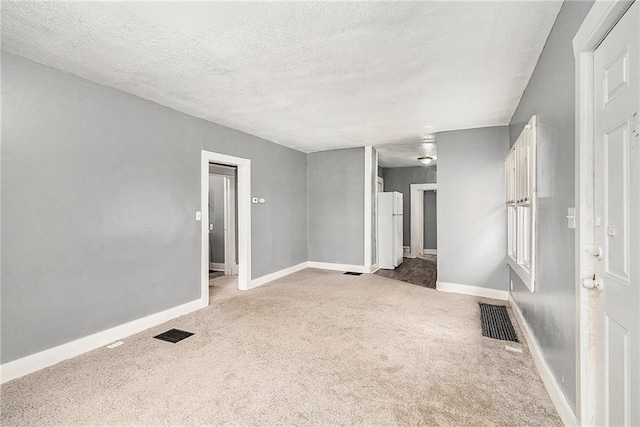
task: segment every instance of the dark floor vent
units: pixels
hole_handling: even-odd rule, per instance
[[[505,306],[485,304],[486,303],[479,303],[480,307],[482,332],[483,336],[495,339],[515,342],[519,342],[517,335],[512,324]]]
[[[184,331],[176,329],[172,329],[161,334],[154,337],[154,338],[172,343],[176,343],[184,339],[194,335],[194,333]]]
[[[348,275],[358,276],[363,274],[362,273],[356,272],[346,272],[343,274]]]

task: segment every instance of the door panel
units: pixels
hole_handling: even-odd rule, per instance
[[[630,331],[623,325],[605,314],[605,335],[604,339],[605,357],[605,402],[609,402],[605,407],[606,412],[605,418],[610,426],[620,426],[629,425],[630,414],[629,389],[629,381],[630,377],[629,366],[629,335]]]
[[[595,246],[603,249],[601,259],[595,263],[595,276],[602,286],[596,297],[594,310],[596,354],[596,424],[616,426],[640,425],[640,143],[636,122],[640,102],[639,15],[640,7],[636,1],[594,52],[595,174],[594,210],[595,216]]]
[[[604,193],[604,221],[608,238],[603,239],[605,253],[609,255],[605,257],[605,275],[627,283],[629,279],[628,211],[629,207],[628,163],[625,159],[629,158],[628,148],[631,120],[625,120],[604,134],[603,142],[604,166],[602,177],[602,182]]]
[[[622,50],[611,62],[604,70],[604,82],[605,86],[604,90],[605,96],[605,104],[607,104],[613,100],[617,96],[625,91],[629,86],[629,49],[627,44]]]

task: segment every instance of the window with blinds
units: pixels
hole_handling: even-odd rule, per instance
[[[536,199],[535,176],[536,118],[534,115],[521,133],[506,157],[505,163],[507,224],[508,230],[508,258],[511,266],[532,291],[534,290],[535,276],[535,215]]]

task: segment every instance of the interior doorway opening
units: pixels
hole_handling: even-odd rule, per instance
[[[428,184],[411,184],[411,245],[410,256],[414,258],[426,255],[437,255],[437,183],[430,183]]]
[[[437,196],[435,188],[434,190],[427,190],[423,191],[423,245],[422,243],[423,251],[423,255],[437,255]]]
[[[237,167],[211,163],[209,167],[209,219],[208,223],[209,229],[209,275],[211,279],[221,276],[237,275],[238,271],[237,255],[237,196]]]
[[[210,184],[210,170],[211,164],[223,165],[235,168],[235,172],[236,218],[235,234],[236,240],[236,262],[235,273],[237,273],[237,290],[247,290],[251,288],[251,161],[248,159],[201,150],[201,208],[196,214],[196,220],[201,222],[201,301],[204,306],[208,305],[210,297],[209,286],[210,254],[209,190]],[[231,219],[232,215],[227,215]]]

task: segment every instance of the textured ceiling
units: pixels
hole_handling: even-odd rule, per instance
[[[437,164],[437,143],[433,142],[428,142],[419,141],[414,142],[390,144],[377,147],[379,158],[379,165],[385,168],[419,166],[423,166],[417,159],[424,156],[434,157],[434,159],[428,166],[432,166]]]
[[[415,143],[423,133],[507,124],[528,81],[560,6],[560,1],[504,2],[182,2],[2,2],[2,49],[191,114],[307,152],[355,146]]]

